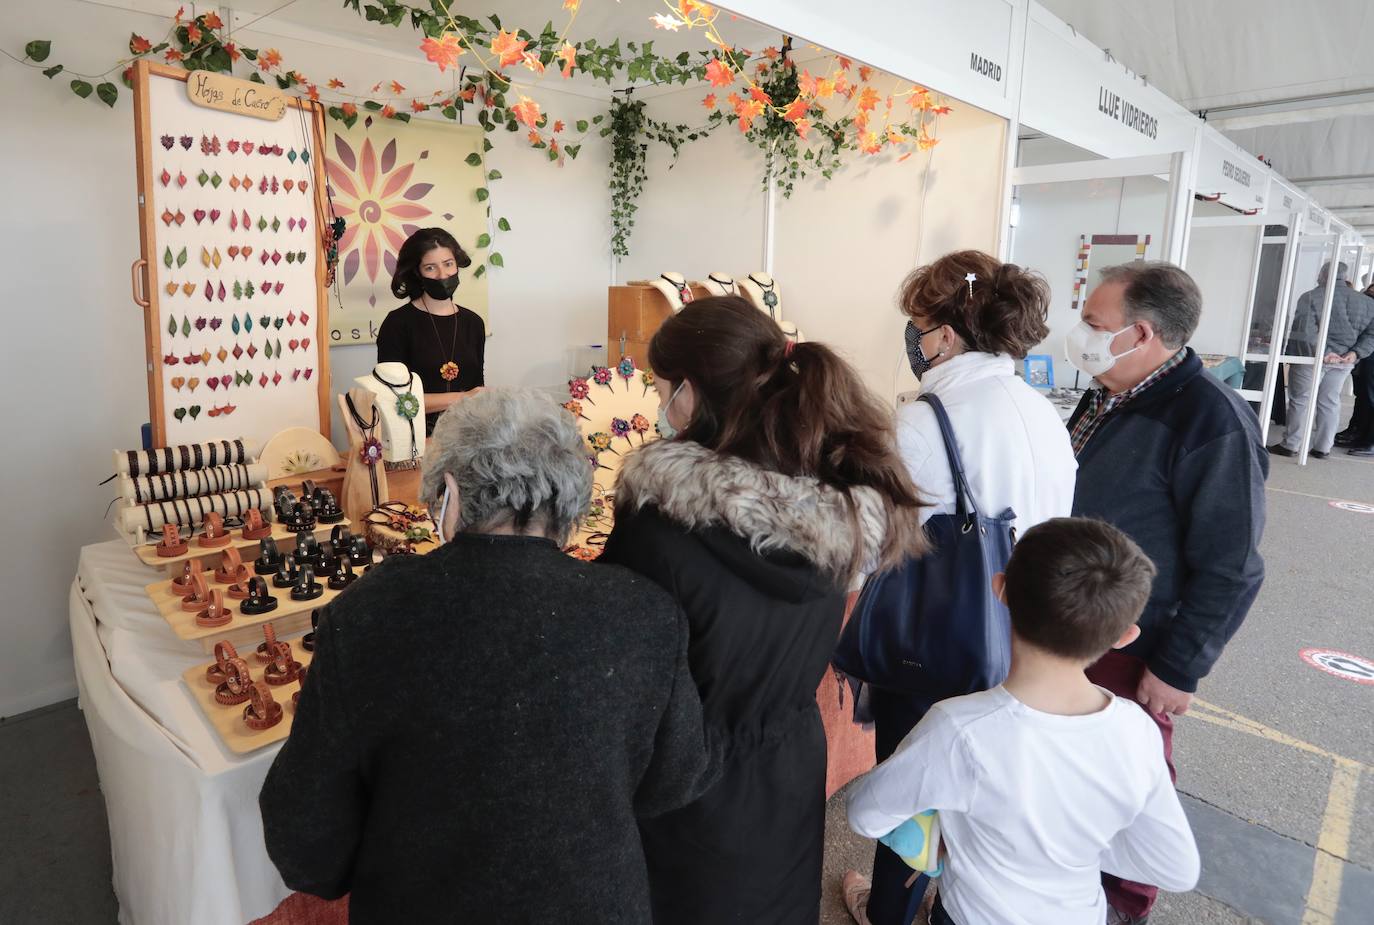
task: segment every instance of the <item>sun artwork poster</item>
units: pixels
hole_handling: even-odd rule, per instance
[[[489,333],[487,276],[473,274],[485,261],[487,248],[477,248],[477,240],[489,231],[486,204],[478,200],[476,191],[484,185],[483,130],[476,126],[458,126],[415,118],[408,123],[369,116],[352,127],[331,131],[325,145],[328,192],[333,213],[347,223],[339,242],[336,281],[338,303],[330,313],[331,343],[337,345],[374,343],[385,315],[402,303],[390,291],[398,252],[408,236],[420,228],[439,226],[449,231],[473,260],[461,273],[455,302],[481,315]]]

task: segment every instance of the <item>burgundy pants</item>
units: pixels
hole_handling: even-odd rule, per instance
[[[1146,667],[1143,660],[1112,650],[1086,670],[1087,677],[1094,683],[1125,699],[1135,701],[1138,687]],[[1155,903],[1158,893],[1158,887],[1123,880],[1115,876],[1103,873],[1102,880],[1108,903],[1113,908],[1132,917],[1147,916]],[[1149,714],[1162,732],[1164,755],[1172,780],[1177,780],[1172,758],[1173,719],[1170,714]]]

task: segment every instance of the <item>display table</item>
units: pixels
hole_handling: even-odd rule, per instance
[[[239,757],[225,748],[182,684],[181,674],[206,660],[200,646],[177,638],[143,589],[162,574],[141,564],[121,540],[84,547],[70,594],[70,621],[81,706],[90,734],[109,819],[115,891],[120,904],[120,922],[142,925],[241,925],[270,914],[271,925],[342,920],[343,906],[291,895],[266,854],[257,797],[279,744]],[[827,796],[873,764],[873,737],[851,723],[848,694],[842,704],[834,676],[828,672],[817,694],[830,745]]]
[[[290,894],[266,854],[256,799],[279,744],[239,758],[224,747],[179,680],[182,672],[206,659],[198,645],[178,640],[143,589],[162,575],[138,562],[124,542],[114,541],[83,548],[70,596],[70,621],[80,701],[90,734],[109,819],[115,892],[120,904],[120,922],[142,925],[242,925],[272,912]]]

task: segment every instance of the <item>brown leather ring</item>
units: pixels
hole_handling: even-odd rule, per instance
[[[184,561],[182,574],[172,579],[171,586],[172,592],[180,596],[184,596],[190,594],[192,590],[192,583],[194,575],[203,573],[203,565],[200,559],[189,559]]]
[[[199,626],[207,628],[213,628],[227,625],[232,619],[232,612],[225,603],[223,592],[219,588],[209,592],[209,598],[206,608],[198,612],[195,622]]]
[[[235,647],[227,639],[216,643],[214,649],[216,662],[207,668],[206,675],[207,682],[218,685],[226,679],[227,662],[231,659],[238,657]]]
[[[206,608],[209,602],[209,592],[207,583],[202,572],[192,576],[191,583],[191,593],[182,600],[182,611],[196,613]]]
[[[264,671],[264,680],[270,685],[276,686],[286,684],[296,680],[300,667],[300,663],[295,661],[292,655],[290,644],[284,642],[278,642],[273,645],[273,658]]]
[[[265,664],[273,660],[273,649],[277,642],[274,627],[271,623],[266,623],[263,628],[265,640],[263,643],[259,644],[256,650],[256,656],[261,663]]]
[[[243,703],[249,699],[249,686],[253,684],[247,663],[240,658],[230,658],[227,663],[225,671],[226,676],[224,681],[216,688],[215,697],[216,701],[222,705],[229,706]]]
[[[239,551],[233,547],[227,547],[221,554],[220,564],[214,573],[214,579],[217,583],[228,584],[235,581],[238,571],[242,566],[242,561]]]
[[[254,731],[263,731],[279,723],[283,716],[282,707],[273,698],[269,688],[265,685],[254,683],[250,686],[249,701],[243,712],[243,719],[248,728]]]

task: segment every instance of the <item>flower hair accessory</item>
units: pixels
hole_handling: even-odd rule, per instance
[[[382,445],[380,441],[374,437],[368,437],[364,441],[360,450],[360,458],[363,463],[370,467],[374,466],[382,459],[383,451]]]
[[[649,420],[643,414],[635,414],[630,421],[630,428],[641,437],[641,446],[645,441],[646,437],[651,425]]]
[[[653,387],[655,382],[655,378],[654,373],[647,371],[642,372],[640,377],[644,387],[643,395],[646,396],[649,389]]]
[[[589,396],[590,389],[587,379],[580,377],[576,377],[568,381],[569,395],[575,400],[581,401],[585,400],[594,405],[596,404]]]
[[[587,436],[588,442],[597,454],[608,451],[615,455],[620,455],[612,446],[612,439],[611,435],[604,432],[597,432]]]
[[[635,370],[634,360],[628,356],[623,356],[617,367],[617,372],[620,377],[626,381],[628,391],[628,383],[633,378]]]
[[[611,430],[615,436],[626,440],[627,444],[634,445],[630,442],[629,435],[631,428],[629,421],[619,418],[613,418],[611,425]]]
[[[590,421],[583,413],[583,407],[580,401],[575,400],[571,400],[562,404],[567,411],[577,418]]]
[[[612,374],[610,369],[606,367],[593,367],[593,380],[598,384],[612,390]]]

